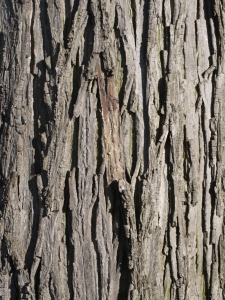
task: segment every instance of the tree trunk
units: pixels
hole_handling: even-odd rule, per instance
[[[116,299],[151,300],[220,300],[225,299],[225,108],[224,100],[225,86],[225,2],[221,0],[110,0],[0,0],[0,241],[0,299],[43,299],[112,300]]]

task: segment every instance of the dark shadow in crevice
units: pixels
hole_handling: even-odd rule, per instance
[[[172,176],[173,172],[173,165],[171,161],[171,146],[170,135],[169,133],[165,144],[165,162],[167,166],[167,172],[168,190],[169,209],[169,214],[168,216],[169,222],[172,226],[176,226],[177,225],[173,223],[173,219],[175,211],[175,204],[174,185],[174,181]]]
[[[137,143],[137,127],[135,127],[139,124],[135,124],[139,121],[135,113],[133,113],[130,111],[129,113],[132,118],[132,164],[130,173],[131,177],[132,177],[135,171],[136,166],[138,158],[138,155],[137,150],[138,152]]]
[[[100,100],[99,89],[97,89],[97,95],[96,93],[97,103],[96,115],[97,125],[97,147],[96,151],[97,151],[96,155],[97,163],[96,170],[96,174],[99,174],[101,171],[102,173],[101,167],[104,160],[104,156],[103,141],[103,126],[104,126],[103,122],[103,118],[101,112],[101,105]]]
[[[71,172],[74,167],[77,168],[78,166],[78,153],[79,139],[80,123],[80,119],[79,117],[75,119],[74,125],[73,140],[72,151],[72,155]]]
[[[69,202],[70,204],[69,184],[68,179],[69,181],[70,173],[71,172],[67,172],[64,189],[64,198],[63,213],[65,213],[66,218],[66,222],[65,235],[66,239],[67,259],[67,281],[69,289],[70,297],[70,299],[74,299],[73,282],[73,273],[74,253],[74,246],[71,240],[73,232],[73,212],[70,207]],[[72,204],[71,207],[73,207]]]
[[[33,95],[34,99],[33,106],[34,117],[33,115],[34,133],[34,137],[32,143],[35,153],[34,158],[35,174],[41,174],[41,173],[43,166],[43,161],[41,153],[41,145],[39,133],[39,121],[43,120],[43,114],[41,119],[40,117],[39,119],[40,111],[40,101],[41,97],[39,93],[41,92],[39,91],[43,91],[43,82],[41,82],[37,76],[34,76],[33,83]]]
[[[145,181],[137,179],[136,182],[134,196],[135,214],[136,221],[137,237],[138,239],[139,232],[140,232],[142,228],[140,227],[141,225],[140,220],[142,204],[141,197],[143,190],[143,182]]]
[[[111,207],[110,214],[111,212],[112,218],[113,238],[112,242],[114,242],[119,236],[120,220],[120,202],[118,188],[118,182],[115,180],[111,182],[112,183],[108,185],[106,175],[105,173],[105,182],[104,180],[105,186],[105,198],[109,200]]]
[[[164,26],[164,50],[168,51],[169,54],[170,44],[170,26]]]
[[[131,0],[130,3],[131,3],[132,17],[132,21],[134,34],[135,44],[136,46],[136,37],[137,39],[136,34],[136,25],[137,13],[136,13],[137,11],[136,2],[135,0]]]
[[[163,114],[162,109],[163,111],[165,106],[166,100],[166,90],[167,86],[166,85],[166,81],[164,77],[163,77],[159,79],[158,84],[159,102],[160,109],[158,112],[158,113],[160,117],[159,121],[159,125],[156,131],[156,143],[157,145],[159,141],[162,134],[162,129],[165,122],[166,115],[165,110]]]
[[[144,18],[143,21],[142,36],[142,40],[140,52],[140,63],[141,69],[142,85],[143,107],[144,129],[144,150],[143,157],[144,155],[143,164],[144,164],[143,169],[143,174],[144,172],[145,174],[149,167],[149,158],[150,136],[150,125],[148,111],[148,105],[149,105],[146,92],[147,86],[147,53],[148,39],[146,38],[148,35],[149,26],[148,22],[149,16],[149,5],[150,5],[148,1],[144,2],[143,10],[143,14]]]
[[[29,246],[28,246],[25,258],[25,266],[28,270],[29,274],[30,274],[33,261],[36,244],[38,236],[39,218],[40,212],[40,208],[39,204],[40,204],[38,197],[37,184],[36,176],[35,175],[28,183],[29,189],[32,196],[32,203],[30,203],[30,211],[31,210],[33,210],[33,216],[32,220],[30,220],[32,223],[31,236]]]
[[[121,56],[121,67],[123,71],[122,85],[119,91],[119,104],[120,110],[122,109],[125,92],[125,89],[126,83],[128,79],[128,69],[126,63],[126,54],[122,37],[121,37],[119,28],[118,23],[118,17],[117,10],[115,10],[115,19],[114,28],[115,36],[119,45],[118,50],[120,52]]]
[[[203,8],[205,20],[206,20],[207,32],[207,39],[210,51],[211,56],[213,53],[212,37],[211,32],[210,19],[213,19],[214,21],[214,14],[213,1],[209,0],[204,0],[204,4]]]
[[[34,282],[35,293],[36,299],[39,299],[39,289],[40,281],[41,267],[42,263],[40,259],[39,265],[37,271],[35,275]]]
[[[101,264],[101,260],[99,251],[97,243],[96,229],[97,227],[97,212],[99,204],[99,199],[98,197],[94,204],[92,211],[91,222],[91,236],[92,242],[94,246],[95,251],[97,260],[97,265],[98,283],[98,289],[99,299],[103,298],[102,297],[102,292],[101,285],[102,287],[101,278],[101,271],[100,271],[102,267]]]
[[[131,281],[131,272],[128,268],[128,258],[126,252],[126,243],[124,230],[125,229],[121,228],[119,238],[120,242],[118,250],[118,258],[120,259],[120,263],[118,259],[120,266],[121,273],[119,287],[119,291],[118,295],[117,300],[124,300],[128,299],[129,292],[129,288]]]
[[[132,277],[132,270],[128,268],[129,263],[129,259],[131,252],[131,239],[126,236],[124,225],[127,225],[126,217],[122,206],[122,201],[121,196],[118,189],[118,182],[114,181],[116,182],[113,182],[113,189],[115,194],[117,205],[116,207],[117,211],[118,223],[117,232],[117,236],[119,240],[119,245],[117,253],[117,268],[120,268],[121,273],[120,280],[118,298],[116,299],[128,299],[129,295],[129,288],[131,283]]]
[[[77,101],[77,100],[79,89],[81,85],[81,81],[82,67],[79,66],[79,50],[77,53],[76,59],[76,63],[73,68],[73,76],[72,95],[69,107],[69,118],[72,119],[74,111],[74,107]]]
[[[4,36],[3,32],[0,32],[0,70],[2,73],[3,69],[4,55],[3,55],[4,53],[5,43],[6,45]],[[0,89],[2,86],[1,84]],[[0,95],[1,97],[1,92]]]
[[[83,48],[84,53],[83,58],[82,65],[86,67],[87,68],[89,61],[90,63],[91,55],[93,55],[93,50],[95,31],[95,21],[94,16],[91,11],[90,5],[89,3],[88,14],[88,20],[84,33],[84,50]]]
[[[170,4],[171,14],[171,24],[174,24],[174,19],[173,21],[174,17],[174,9],[175,5],[174,1],[176,0],[170,0]]]
[[[49,17],[48,12],[48,4],[46,0],[41,0],[40,3],[40,15],[41,25],[43,40],[43,49],[44,55],[45,57],[52,56],[52,43],[53,37],[52,39],[52,34]]]

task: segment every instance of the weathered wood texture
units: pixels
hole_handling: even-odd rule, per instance
[[[177,300],[225,299],[225,90],[225,4],[224,0],[81,0],[0,0],[0,237],[0,299],[89,299]]]

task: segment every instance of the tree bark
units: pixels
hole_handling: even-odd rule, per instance
[[[225,108],[224,100],[225,86],[225,4],[224,0],[123,0],[17,0],[0,0],[0,217],[0,299],[41,299],[162,300],[219,300],[225,299]]]

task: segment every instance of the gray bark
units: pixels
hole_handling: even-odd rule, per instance
[[[225,54],[225,0],[123,0],[32,0],[0,0],[0,155],[0,299],[91,299],[176,300],[225,299],[225,223],[224,219],[225,183]]]

